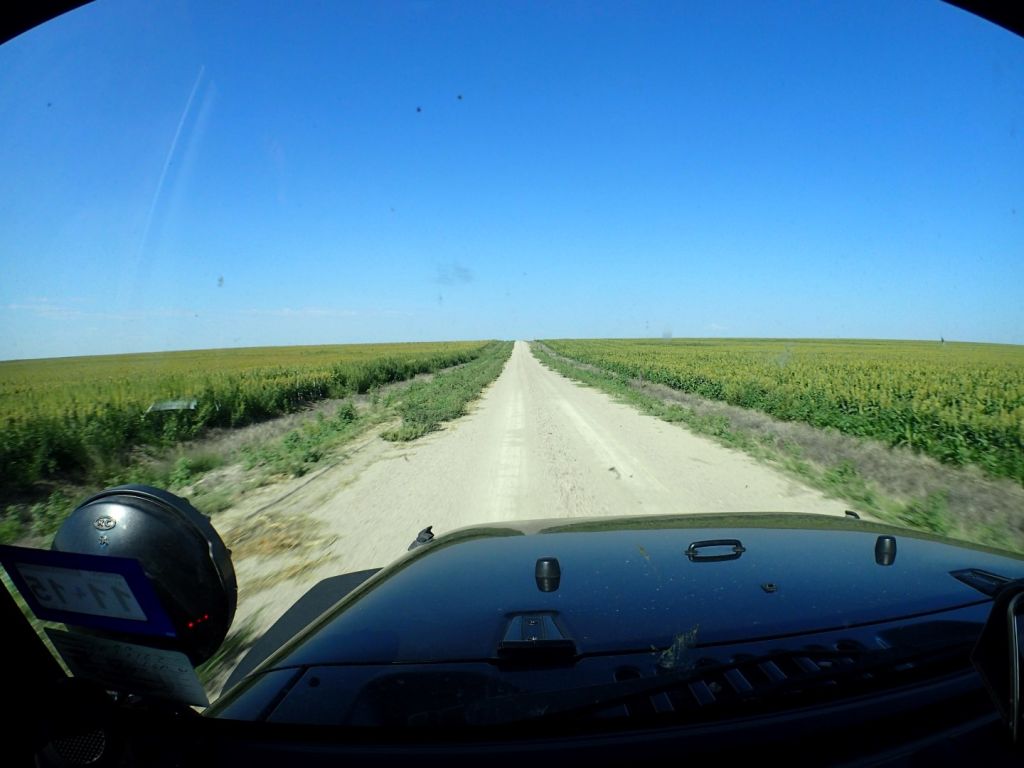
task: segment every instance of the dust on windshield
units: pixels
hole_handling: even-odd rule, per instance
[[[847,514],[1020,553],[1024,546],[1024,313],[1022,309],[1024,50],[1012,34],[943,3],[742,4],[738,6],[401,3],[308,5],[100,2],[26,32],[0,49],[0,249],[0,538],[44,547],[70,511],[99,488],[134,482],[170,489],[210,515],[233,553],[241,594],[234,631],[203,675],[215,690],[240,652],[318,579],[394,562],[427,525],[436,536],[471,524],[497,527],[523,520],[726,512]]]

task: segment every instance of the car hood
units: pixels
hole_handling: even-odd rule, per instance
[[[442,537],[416,550],[354,590],[264,664],[261,671],[295,666],[447,662],[493,660],[517,616],[550,616],[579,655],[635,652],[667,648],[683,636],[689,645],[712,646],[832,630],[934,613],[987,601],[985,573],[1011,579],[1024,577],[1024,560],[1010,554],[856,520],[821,516],[775,515],[717,515],[518,523],[511,526],[466,528]],[[556,558],[561,569],[557,589],[536,579],[536,562],[542,558]],[[699,546],[700,541],[735,538],[741,546]],[[981,572],[974,587],[959,571]]]

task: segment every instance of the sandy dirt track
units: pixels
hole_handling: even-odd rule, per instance
[[[335,515],[348,517],[353,514],[379,535],[407,520],[403,533],[406,540],[423,525],[433,524],[436,533],[469,524],[529,518],[738,511],[790,511],[843,513],[843,505],[795,483],[742,454],[611,400],[607,395],[576,384],[545,368],[532,356],[526,343],[518,341],[505,370],[479,401],[471,415],[410,446],[396,448],[330,501]]]
[[[301,516],[318,537],[317,559],[287,580],[277,578],[273,587],[246,599],[246,583],[256,578],[269,579],[274,562],[236,562],[241,587],[239,619],[262,607],[257,625],[265,626],[321,577],[386,565],[404,553],[419,530],[432,524],[436,535],[465,525],[534,518],[742,511],[786,511],[843,514],[844,503],[826,498],[738,452],[644,414],[597,391],[576,384],[540,365],[524,342],[517,342],[505,370],[473,406],[470,414],[411,444],[392,444],[370,436],[352,450],[345,461],[301,479],[263,489],[226,514],[225,522],[268,516],[283,520]]]

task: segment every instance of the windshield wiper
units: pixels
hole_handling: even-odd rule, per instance
[[[779,695],[834,685],[843,681],[864,678],[884,669],[901,669],[944,661],[966,659],[973,643],[955,642],[924,648],[850,649],[846,650],[808,649],[785,650],[721,663],[696,666],[664,672],[654,676],[553,691],[533,691],[479,700],[456,706],[414,714],[409,719],[409,725],[461,725],[484,726],[562,717],[572,717],[602,710],[640,698],[674,690],[684,685],[762,664],[776,664],[785,660],[804,663],[795,665],[802,673],[737,692],[727,700],[732,704],[762,701]]]

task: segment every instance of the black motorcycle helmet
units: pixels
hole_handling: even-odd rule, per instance
[[[52,548],[57,551],[136,558],[141,564],[175,629],[177,640],[167,641],[141,636],[131,641],[183,651],[195,666],[211,657],[221,645],[231,625],[237,605],[237,582],[229,551],[207,517],[182,498],[163,490],[143,485],[123,485],[106,490],[86,500],[64,522],[53,539]]]

